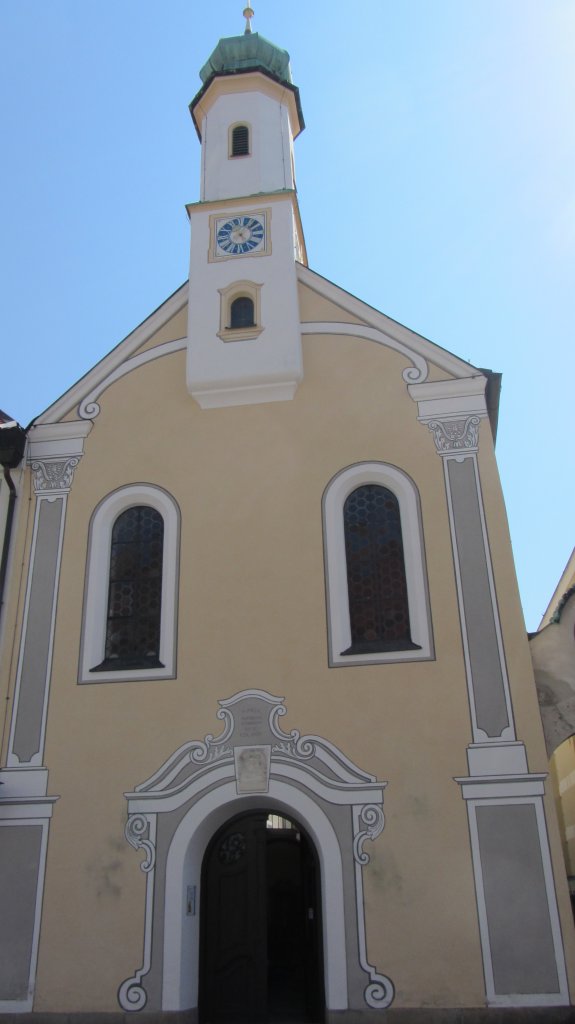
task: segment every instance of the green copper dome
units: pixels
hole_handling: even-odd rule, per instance
[[[268,73],[274,78],[288,84],[292,82],[288,53],[257,33],[248,32],[242,35],[220,39],[212,54],[199,73],[204,85],[215,75],[231,74],[256,68]]]

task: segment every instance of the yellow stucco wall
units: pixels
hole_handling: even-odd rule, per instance
[[[141,858],[123,839],[127,805],[123,794],[145,779],[182,743],[218,731],[217,701],[245,688],[259,688],[285,697],[288,712],[282,727],[326,737],[360,767],[387,781],[385,831],[369,851],[372,861],[364,873],[369,960],[395,980],[398,1005],[481,1005],[484,989],[466,811],[455,777],[467,775],[466,749],[471,733],[442,463],[402,379],[406,358],[377,344],[346,337],[324,335],[304,338],[304,380],[293,401],[202,411],[186,392],[184,351],[147,364],[111,385],[104,394],[69,496],[62,561],[45,763],[50,767],[49,793],[59,795],[51,827],[35,1009],[115,1010],[117,987],[141,963],[145,876],[137,869]],[[321,506],[322,492],[332,476],[344,467],[363,460],[379,460],[403,468],[420,491],[436,660],[412,663],[328,668]],[[138,481],[163,486],[178,502],[182,518],[177,679],[171,680],[77,685],[87,538],[91,513],[100,500],[114,489]],[[489,425],[482,422],[479,464],[518,736],[527,743],[531,771],[546,771],[546,758]],[[301,319],[334,317],[334,306],[307,293]],[[16,550],[23,555],[29,532],[21,514]],[[561,910],[570,959],[574,960],[565,899]],[[550,834],[557,865],[561,850],[553,823]],[[13,623],[18,595],[12,591],[10,609]],[[431,379],[446,378],[445,372],[432,367]]]

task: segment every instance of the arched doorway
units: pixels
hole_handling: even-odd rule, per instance
[[[200,1019],[205,1024],[224,1022],[316,1022],[323,1019],[323,971],[321,941],[321,910],[318,861],[312,842],[295,820],[265,809],[236,816],[219,829],[207,847],[202,866],[201,895]]]

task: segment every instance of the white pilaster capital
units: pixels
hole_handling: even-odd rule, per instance
[[[418,419],[431,430],[438,453],[443,456],[458,454],[471,454],[477,451],[478,447],[480,420],[488,416],[485,395],[487,380],[483,374],[478,374],[472,377],[408,385],[408,390],[412,399],[418,403]]]
[[[75,421],[63,423],[40,425],[31,428],[28,439],[27,460],[32,470],[35,494],[39,496],[65,494],[69,492],[72,484],[75,470],[83,453],[85,439],[92,427],[92,422]]]

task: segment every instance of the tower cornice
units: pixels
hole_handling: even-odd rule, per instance
[[[277,77],[265,67],[259,66],[231,71],[214,73],[204,84],[189,105],[190,111],[198,137],[201,141],[201,128],[202,118],[206,115],[217,98],[222,95],[242,92],[253,88],[256,82],[259,90],[277,98],[279,93],[282,102],[286,102],[289,110],[293,136],[295,138],[304,130],[305,124],[298,87]]]

